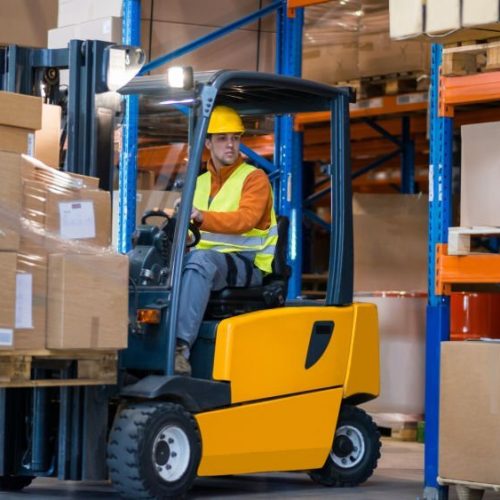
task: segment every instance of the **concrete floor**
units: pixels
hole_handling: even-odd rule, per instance
[[[402,442],[384,438],[381,458],[378,468],[368,482],[357,488],[342,489],[326,488],[315,484],[304,474],[299,473],[277,474],[267,474],[211,479],[199,479],[190,493],[188,499],[228,500],[246,498],[264,499],[275,498],[282,498],[318,500],[330,497],[337,500],[420,500],[423,489],[423,445],[411,442]],[[89,500],[118,499],[119,497],[108,483],[74,482],[62,482],[51,479],[39,479],[21,493],[0,493],[0,499],[46,500],[59,499],[82,499]],[[500,500],[500,493],[487,492],[482,500]],[[454,488],[450,488],[450,500],[457,500]]]

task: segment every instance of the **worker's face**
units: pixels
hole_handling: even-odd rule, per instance
[[[212,134],[210,138],[206,140],[206,146],[210,151],[212,160],[217,167],[224,166],[230,166],[235,162],[239,154],[241,133],[227,133],[225,134]]]

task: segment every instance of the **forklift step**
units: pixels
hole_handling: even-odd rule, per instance
[[[68,351],[39,350],[33,351],[0,352],[0,388],[27,387],[83,386],[88,385],[104,385],[117,383],[117,351]]]

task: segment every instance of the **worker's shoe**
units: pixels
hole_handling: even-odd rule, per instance
[[[188,360],[189,352],[189,347],[186,343],[177,341],[177,343],[175,356],[174,371],[176,375],[180,375],[191,376],[191,366]]]

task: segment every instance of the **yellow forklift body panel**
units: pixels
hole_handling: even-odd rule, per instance
[[[331,449],[342,397],[342,388],[337,388],[242,405],[195,415],[201,433],[203,454],[198,471],[198,476],[207,476],[272,471],[306,470],[322,467]]]
[[[355,308],[354,323],[354,332],[347,369],[344,393],[345,398],[358,394],[369,394],[374,396],[378,396],[380,391],[380,356],[379,349],[378,316],[376,306],[372,304],[357,304]]]
[[[363,379],[376,379],[378,385],[378,364],[368,363],[365,370],[357,361],[373,356],[373,351],[367,352],[364,356],[352,355],[352,348],[363,349],[363,337],[378,338],[376,315],[368,314],[369,318],[360,322],[369,308],[375,310],[375,306],[367,304],[355,304],[347,307],[288,307],[255,312],[223,320],[218,327],[214,362],[213,379],[231,382],[231,403],[263,399],[335,387],[344,387],[349,366],[356,366],[357,372],[351,383],[351,388],[361,388]],[[306,363],[314,325],[319,322],[333,324],[333,334],[318,360],[306,369]],[[354,342],[354,337],[362,336],[360,342]]]

